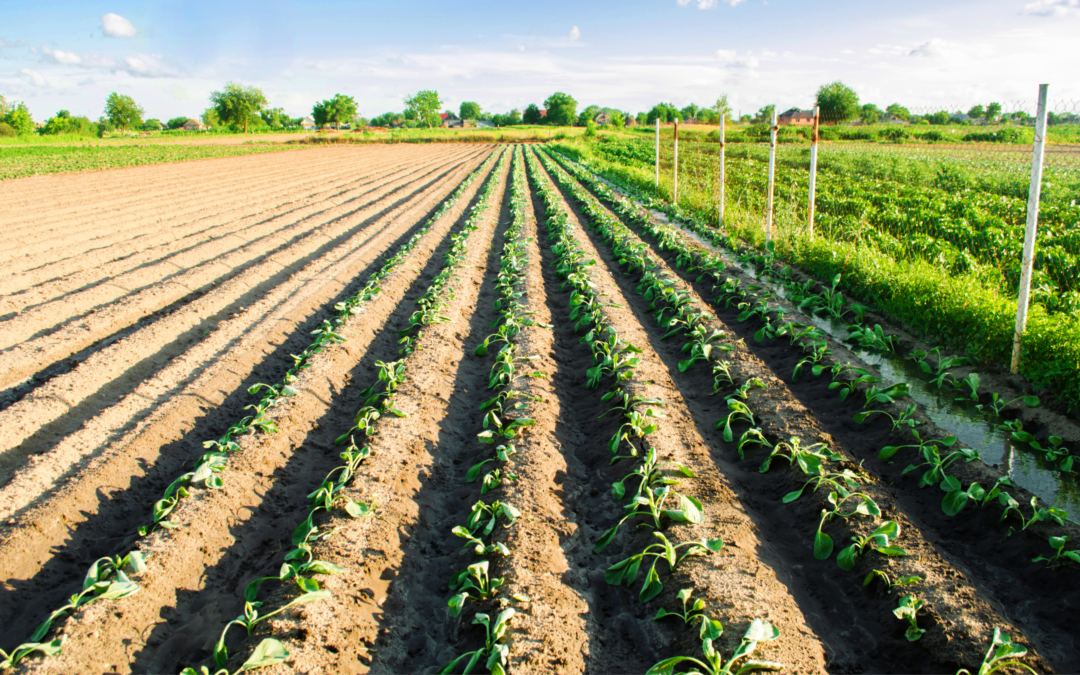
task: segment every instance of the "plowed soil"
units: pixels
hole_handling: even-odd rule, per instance
[[[188,666],[212,668],[215,645],[229,621],[244,613],[246,585],[281,570],[313,491],[340,461],[338,439],[350,427],[382,365],[400,359],[406,375],[393,400],[397,415],[382,416],[368,434],[370,454],[341,493],[375,508],[359,519],[336,507],[315,513],[311,555],[337,571],[316,577],[329,596],[226,634],[231,673],[268,637],[280,641],[289,656],[266,673],[432,673],[459,655],[485,646],[474,616],[514,608],[505,644],[509,673],[639,673],[676,654],[703,658],[697,624],[652,619],[659,608],[681,610],[676,593],[687,588],[725,628],[715,645],[727,659],[754,618],[768,621],[780,634],[754,652],[793,673],[946,673],[979,668],[996,627],[1029,650],[1023,661],[1039,672],[1076,672],[1080,597],[1073,568],[1032,562],[1053,535],[1080,540],[1076,526],[1039,523],[1012,535],[990,507],[946,517],[937,487],[921,489],[895,465],[876,460],[877,449],[902,437],[885,422],[854,425],[855,397],[841,402],[823,379],[791,377],[802,354],[786,337],[757,341],[756,330],[636,222],[615,242],[596,229],[590,212],[616,213],[553,160],[530,148],[446,144],[326,148],[0,183],[0,428],[0,649],[10,652],[77,592],[94,560],[140,550],[147,568],[129,573],[139,592],[118,600],[93,600],[56,621],[42,642],[63,638],[58,654],[26,656],[17,667],[38,673],[177,672]],[[599,552],[596,541],[625,515],[611,488],[638,464],[613,460],[607,442],[625,422],[602,397],[615,380],[587,387],[594,356],[584,341],[549,224],[562,210],[587,260],[602,319],[642,353],[620,386],[664,413],[641,446],[685,467],[675,490],[703,505],[700,522],[662,521],[661,532],[675,544],[720,538],[722,550],[657,567],[664,592],[644,603],[637,596],[647,565],[633,587],[609,585],[604,570],[656,541],[651,529],[631,521]],[[762,451],[738,448],[745,421],[726,442],[720,423],[730,410],[708,362],[680,368],[685,340],[659,325],[654,304],[618,251],[643,242],[651,267],[703,312],[703,325],[722,334],[711,362],[724,359],[735,382],[760,381],[745,398],[765,439],[827,444],[883,511],[880,518],[833,519],[826,527],[840,548],[886,519],[898,523],[904,556],[863,555],[851,572],[813,554],[825,490],[783,503],[806,477],[782,459],[760,472]],[[534,321],[513,338],[530,376],[514,385],[526,398],[517,414],[534,422],[520,430],[501,482],[487,493],[465,474],[494,448],[480,442],[494,354],[474,354],[496,325],[503,250],[515,221],[513,172],[525,172],[519,224],[525,252],[518,297]],[[220,489],[193,488],[164,526],[140,537],[164,491],[257,402],[255,383],[278,383],[327,320],[418,232],[415,245],[338,331],[344,339],[316,353],[271,414],[277,430],[246,433],[224,460]],[[478,501],[510,503],[521,515],[492,534],[510,553],[487,556],[501,588],[452,617],[450,578],[479,558],[455,532]],[[464,257],[453,267],[439,319],[421,328],[412,354],[398,351],[425,293],[443,269],[456,235],[468,225]],[[263,615],[299,596],[297,584],[272,580],[258,592]],[[916,616],[922,637],[912,642],[893,610],[909,592],[928,603]],[[1001,472],[976,461],[954,467],[963,484],[992,485]],[[897,591],[862,581],[874,568],[918,581]],[[843,345],[830,343],[833,362],[861,363]],[[474,171],[477,177],[444,212],[441,208]],[[924,434],[939,432],[920,411]]]

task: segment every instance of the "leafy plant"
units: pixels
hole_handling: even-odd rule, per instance
[[[639,594],[639,601],[647,602],[661,593],[663,589],[657,570],[658,563],[662,560],[666,560],[671,570],[687,557],[717,552],[722,549],[723,543],[721,539],[706,539],[688,542],[674,546],[661,532],[652,532],[659,542],[649,545],[642,551],[612,565],[605,572],[605,580],[612,585],[625,584],[630,587],[636,579],[641,565],[649,558],[653,559]],[[678,551],[683,548],[687,550],[680,555]]]
[[[684,624],[688,624],[699,620],[706,621],[707,618],[704,613],[705,602],[700,598],[694,601],[692,605],[688,606],[693,593],[693,588],[685,588],[680,590],[676,597],[682,604],[682,612],[670,612],[661,607],[654,616],[654,620],[659,620],[668,617],[677,617],[683,620]]]
[[[450,589],[459,591],[448,602],[452,616],[457,617],[461,612],[469,599],[484,600],[491,598],[505,582],[505,577],[491,579],[489,575],[489,560],[483,560],[468,566],[466,570],[460,571],[453,576],[450,583]]]
[[[901,548],[890,545],[891,540],[899,536],[900,526],[892,521],[884,521],[868,536],[852,536],[853,544],[839,551],[837,561],[840,567],[846,570],[854,569],[857,558],[863,554],[868,547],[879,554],[896,557],[906,556],[906,552]]]
[[[713,643],[723,634],[723,626],[718,620],[706,619],[702,621],[701,636],[705,662],[690,656],[678,656],[665,659],[655,664],[648,670],[646,675],[671,675],[680,664],[689,663],[691,668],[686,674],[711,675],[737,675],[757,671],[775,671],[783,669],[783,665],[777,662],[757,660],[750,658],[760,643],[770,641],[779,637],[779,631],[768,622],[761,619],[754,619],[730,659],[725,662],[722,653],[716,650]]]
[[[814,556],[820,560],[826,560],[831,556],[834,544],[832,538],[822,530],[824,525],[834,518],[845,518],[860,515],[879,517],[881,513],[880,509],[872,498],[864,493],[850,492],[842,486],[833,491],[826,497],[827,508],[822,509],[821,517],[814,541]],[[844,507],[850,501],[856,505],[845,512]]]
[[[1015,667],[1023,669],[1032,675],[1038,675],[1036,671],[1022,662],[1014,660],[1027,655],[1027,649],[1023,646],[1012,643],[1009,636],[1002,632],[1000,628],[995,627],[991,644],[978,671],[975,675],[991,675],[996,672],[1009,668]],[[956,675],[974,675],[966,669],[960,669]]]
[[[901,596],[897,609],[893,610],[894,615],[901,620],[907,620],[909,625],[905,631],[905,636],[908,641],[913,642],[917,641],[925,634],[926,630],[918,627],[917,620],[917,613],[927,605],[926,601],[912,594]]]
[[[1055,554],[1049,558],[1044,556],[1040,556],[1033,558],[1033,562],[1040,562],[1044,561],[1050,563],[1070,561],[1080,563],[1080,550],[1076,550],[1066,551],[1065,548],[1071,539],[1069,536],[1051,536],[1049,539],[1050,546],[1055,550]]]
[[[481,649],[462,654],[438,670],[439,675],[446,675],[457,672],[460,662],[465,661],[464,668],[460,672],[464,675],[469,675],[483,659],[484,667],[493,675],[505,675],[506,660],[510,649],[501,641],[505,638],[508,628],[509,621],[514,615],[516,611],[512,608],[501,610],[493,625],[488,614],[482,613],[477,613],[472,620],[473,625],[483,625],[485,629],[485,646]]]
[[[729,443],[734,441],[734,434],[732,428],[733,423],[740,420],[745,421],[752,426],[755,422],[753,413],[745,403],[734,398],[728,398],[726,402],[729,410],[731,411],[727,416],[716,422],[715,427],[717,429],[723,428],[723,437],[724,441]]]
[[[260,615],[258,610],[264,603],[246,601],[244,607],[244,613],[228,623],[223,630],[214,648],[213,656],[215,664],[218,668],[223,668],[229,659],[225,641],[230,628],[235,625],[245,628],[249,637],[255,626],[273,616],[281,613],[292,607],[322,600],[330,597],[330,591],[318,591],[302,594],[281,607],[265,615]]]

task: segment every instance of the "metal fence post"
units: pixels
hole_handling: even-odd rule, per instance
[[[679,174],[678,153],[678,120],[676,120],[674,124],[674,160],[673,173],[674,177],[673,192],[673,206],[677,206],[678,196],[678,178]]]
[[[660,150],[660,123],[658,117],[655,121],[655,186],[659,188],[660,162],[659,154]]]
[[[809,176],[808,220],[808,226],[809,236],[812,238],[814,234],[816,179],[817,159],[819,136],[819,128],[820,108],[815,105],[813,113],[813,123],[811,142]]]
[[[765,228],[765,233],[766,243],[772,240],[772,233],[774,202],[775,159],[777,140],[777,116],[774,107],[771,117],[770,132],[770,143],[768,169],[767,198],[767,204]]]
[[[1039,88],[1038,103],[1033,150],[1031,175],[1022,263],[1022,273],[1020,283],[1011,367],[1011,373],[1017,373],[1021,354],[1022,335],[1026,327],[1031,277],[1033,272],[1033,263],[1041,187],[1041,181],[1044,157],[1044,142],[1047,119],[1047,102],[1048,84],[1041,84]]]
[[[719,130],[719,180],[718,203],[718,219],[719,227],[723,228],[724,224],[725,204],[725,123],[726,111],[721,111]]]

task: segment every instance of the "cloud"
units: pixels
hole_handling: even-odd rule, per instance
[[[686,6],[693,2],[699,10],[711,9],[717,5],[717,0],[677,0],[677,6]],[[723,0],[724,3],[732,7],[742,4],[746,0]]]
[[[101,16],[102,25],[102,29],[106,37],[123,38],[130,38],[136,35],[137,31],[131,22],[117,14],[109,13]]]
[[[758,59],[749,52],[740,58],[735,50],[725,50],[721,49],[714,52],[714,56],[722,62],[728,68],[746,69],[758,67],[759,63]]]
[[[82,62],[82,58],[73,52],[67,52],[60,50],[53,50],[47,47],[43,47],[42,50],[44,53],[43,60],[66,65],[76,65]]]
[[[942,57],[947,56],[955,51],[955,45],[946,41],[936,38],[934,38],[908,51],[907,55],[915,57]]]
[[[22,79],[31,84],[37,87],[44,87],[48,85],[46,79],[38,72],[24,67],[20,72]]]
[[[1036,2],[1032,2],[1025,5],[1022,13],[1027,15],[1042,16],[1066,16],[1074,14],[1080,14],[1080,0],[1037,0]]]
[[[573,26],[570,32],[569,37],[570,41],[577,41],[580,37],[580,31],[578,26]]]

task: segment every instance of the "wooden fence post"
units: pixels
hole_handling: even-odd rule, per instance
[[[774,107],[771,117],[770,130],[770,143],[768,169],[767,198],[767,206],[765,228],[766,244],[772,240],[774,201],[775,161],[777,138],[777,115]]]
[[[721,230],[724,226],[725,204],[725,122],[726,112],[721,111],[719,131],[719,180],[718,203],[718,223]]]
[[[808,231],[811,238],[814,236],[814,226],[817,160],[819,136],[819,128],[820,108],[815,105],[813,113],[813,123],[810,156],[809,179],[808,222]]]

